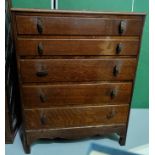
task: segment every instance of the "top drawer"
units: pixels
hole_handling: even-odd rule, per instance
[[[142,18],[137,18],[117,17],[102,17],[97,18],[91,17],[68,17],[38,16],[30,16],[18,15],[16,16],[17,28],[17,33],[20,34],[26,34],[33,35],[31,34],[40,35],[108,35],[121,36],[119,35],[127,36],[125,35],[132,36],[137,36],[141,34],[142,30],[143,21]]]

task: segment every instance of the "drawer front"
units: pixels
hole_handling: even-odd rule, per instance
[[[139,39],[133,39],[121,38],[123,39],[117,38],[112,38],[106,37],[108,38],[100,39],[32,39],[20,38],[17,40],[17,44],[16,46],[18,54],[22,56],[25,55],[40,55],[38,56],[45,55],[137,55],[139,48]]]
[[[108,58],[110,59],[26,59],[21,59],[20,62],[21,78],[23,82],[76,82],[97,81],[108,80],[133,80],[135,72],[136,64],[136,59],[132,58],[116,59],[112,59]]]
[[[61,128],[80,127],[88,126],[105,125],[123,124],[127,123],[128,112],[129,108],[127,105],[120,105],[118,106],[104,106],[76,107],[61,108],[36,110],[26,110],[24,111],[25,115],[26,128],[27,130],[40,129],[52,129]]]
[[[59,17],[31,16],[22,16],[18,15],[16,16],[17,28],[17,33],[20,34],[29,34],[48,35],[48,34],[55,35],[128,35],[130,36],[135,35],[140,35],[142,31],[142,27],[143,23],[141,16],[138,20],[138,18],[132,19],[121,19],[123,16],[119,19],[114,17],[112,18],[110,17],[106,18],[76,17]]]
[[[29,85],[30,86],[24,85],[22,86],[23,92],[24,109],[25,108],[40,108],[56,106],[77,105],[82,105],[109,104],[128,104],[130,101],[132,85],[132,83],[127,82],[125,83],[110,83],[90,84],[71,84],[43,85],[37,85],[39,86]]]

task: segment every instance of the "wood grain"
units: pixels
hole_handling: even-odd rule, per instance
[[[91,105],[100,104],[104,105],[109,104],[128,104],[130,101],[131,91],[132,87],[132,83],[127,82],[125,83],[110,83],[104,82],[106,83],[92,84],[94,83],[88,84],[67,84],[47,85],[23,85],[22,87],[23,91],[24,109],[35,108],[45,108],[74,105],[74,106],[79,105],[83,106],[86,105]],[[113,91],[114,92],[115,92],[114,96],[112,96]]]
[[[76,128],[64,128],[58,129],[60,128],[55,129],[51,129],[35,130],[26,130],[26,135],[28,144],[30,145],[35,141],[40,138],[45,138],[52,139],[59,138],[59,140],[62,139],[64,143],[64,140],[71,140],[82,139],[86,138],[91,137],[95,139],[95,136],[98,140],[100,134],[100,139],[104,138],[101,136],[105,136],[110,134],[113,133],[121,134],[121,133],[125,132],[125,129],[126,125],[124,124],[118,124],[116,125],[107,125],[91,126]]]
[[[47,129],[51,128],[52,129],[61,128],[65,128],[91,126],[99,125],[118,124],[122,124],[126,122],[127,120],[128,110],[129,110],[127,105],[118,105],[116,106],[100,106],[84,107],[86,106],[80,107],[62,108],[50,109],[30,110],[26,110],[24,111],[25,115],[26,125],[26,129]],[[41,123],[41,118],[44,114],[44,124]],[[110,117],[108,116],[110,116],[113,111],[115,113]]]
[[[46,35],[120,35],[119,30],[119,26],[122,19],[117,19],[111,18],[111,20],[109,15],[109,19],[105,18],[98,18],[78,17],[52,17],[32,16],[23,16],[17,15],[16,18],[17,26],[17,30],[18,34],[40,34],[38,31],[37,28],[38,18],[41,22],[43,32],[41,34]],[[143,22],[141,18],[140,20],[134,19],[124,19],[122,20],[126,22],[126,26],[125,31],[122,35],[126,35],[131,36],[135,35],[136,36],[141,34],[142,30],[142,24]]]
[[[112,38],[98,39],[52,39],[26,38],[18,38],[17,42],[16,49],[19,55],[22,56],[40,55],[38,50],[39,46],[40,45],[41,45],[43,50],[41,56],[48,55],[75,55],[124,55],[137,55],[139,48],[139,39],[135,39],[119,38],[118,39],[111,37]],[[118,48],[120,44],[122,47],[119,53],[117,52]]]
[[[58,14],[63,15],[70,15],[74,16],[83,14],[83,15],[87,16],[85,15],[94,15],[92,16],[96,15],[101,16],[99,15],[103,16],[107,15],[120,16],[120,14],[122,18],[124,16],[131,17],[138,16],[139,19],[141,16],[145,16],[147,14],[143,12],[112,12],[108,11],[108,12],[101,11],[97,11],[81,10],[60,10],[44,9],[24,8],[11,8],[11,11],[14,12],[21,14],[25,14],[26,12],[26,14],[30,13],[31,15],[34,14],[43,14],[48,15],[46,14],[55,15],[53,14],[60,15]]]
[[[21,73],[22,81],[25,82],[69,82],[92,81],[112,80],[116,81],[117,80],[132,80],[134,79],[136,63],[136,59],[133,58],[129,59],[131,58],[127,59],[24,59],[20,60]],[[36,75],[39,72],[43,72],[46,71],[48,75],[40,77]],[[115,66],[117,66],[119,71],[117,76],[114,76],[113,73]]]

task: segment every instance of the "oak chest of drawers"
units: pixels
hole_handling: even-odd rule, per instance
[[[45,10],[28,10],[12,9],[14,25],[14,37],[15,41],[20,85],[22,105],[23,122],[22,129],[22,136],[25,152],[30,153],[30,145],[36,140],[40,138],[62,138],[69,139],[80,138],[97,135],[105,135],[113,133],[117,133],[120,137],[119,141],[121,145],[125,144],[132,93],[137,64],[141,38],[145,15],[144,14],[128,13],[120,14],[122,13],[82,12],[53,11]]]

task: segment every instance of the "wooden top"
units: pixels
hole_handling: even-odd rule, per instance
[[[52,10],[48,9],[29,9],[25,8],[27,9],[23,8],[11,8],[11,11],[20,12],[37,12],[48,13],[46,12],[50,13],[54,13],[59,14],[57,13],[70,14],[75,14],[73,13],[78,14],[82,14],[80,13],[87,14],[98,14],[103,15],[101,14],[114,15],[141,15],[145,16],[147,14],[143,12],[137,12],[139,13],[135,12],[109,12],[93,11],[89,11],[83,10],[79,11],[67,10],[54,10],[50,9]]]

